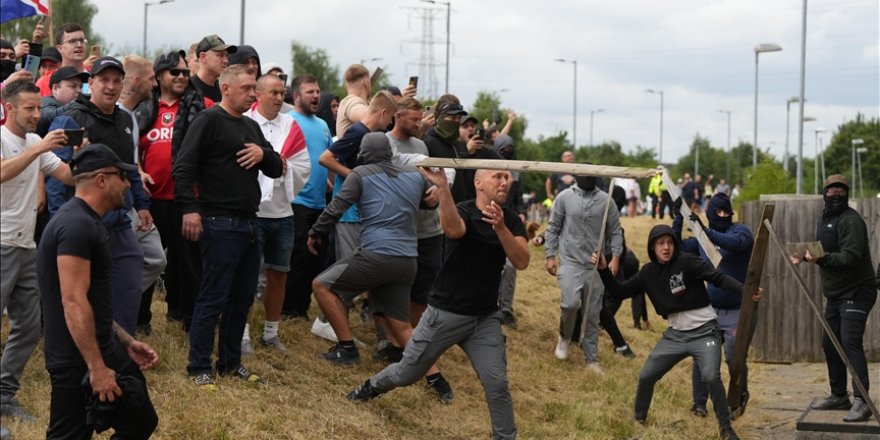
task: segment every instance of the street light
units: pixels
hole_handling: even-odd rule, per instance
[[[168,3],[175,0],[159,0],[157,1],[144,1],[144,14],[143,37],[143,41],[142,52],[144,57],[147,57],[147,28],[148,18],[147,20],[148,12],[148,7],[154,5],[158,5]]]
[[[806,40],[807,12],[808,0],[802,0],[801,21],[800,58],[799,81],[798,124],[797,141],[798,151],[796,190],[796,194],[802,194],[802,183],[803,165],[802,161],[803,155],[803,133],[805,119],[804,114],[805,88],[806,52]]]
[[[790,120],[790,103],[796,103],[800,101],[799,97],[794,96],[789,98],[788,98],[786,106],[787,111],[786,114],[786,136],[785,145],[784,160],[783,167],[786,174],[789,172],[789,142]]]
[[[796,172],[797,170],[796,184],[796,194],[802,194],[802,189],[803,179],[805,171],[803,168],[803,151],[802,132],[799,135],[799,143]],[[813,122],[817,120],[814,116],[805,116],[799,120],[799,125],[802,131],[803,124],[807,122]]]
[[[852,159],[853,181],[855,181],[856,157],[856,146],[858,145],[863,146],[864,144],[864,140],[862,139],[852,139],[851,143],[852,149]]]
[[[569,63],[573,64],[573,87],[574,91],[573,96],[573,131],[572,138],[573,148],[577,150],[577,140],[576,136],[577,124],[577,60],[572,60],[560,58],[556,58],[554,61],[565,63]]]
[[[819,133],[827,131],[823,128],[814,128],[815,138],[814,144],[815,152],[814,175],[814,193],[819,195],[819,186],[818,184],[819,180],[819,176],[818,171],[820,158],[819,151]]]
[[[856,150],[858,161],[858,169],[859,185],[860,197],[864,198],[864,190],[862,177],[861,160],[861,154],[867,153],[868,149],[865,147],[861,147]]]
[[[663,128],[664,96],[664,92],[661,90],[646,89],[646,92],[654,94],[659,94],[660,98],[660,125],[658,153],[658,163],[662,163],[663,141]]]
[[[446,48],[445,83],[445,93],[449,94],[449,84],[450,50],[450,35],[451,13],[451,1],[425,0],[420,0],[423,2],[441,5],[446,5],[447,9],[446,32]]]
[[[718,112],[722,113],[726,113],[727,117],[727,150],[726,173],[726,180],[730,183],[730,157],[732,153],[731,146],[731,111],[727,110],[723,110],[719,109]]]
[[[754,47],[755,57],[755,77],[754,100],[754,117],[753,152],[753,167],[756,167],[757,163],[758,122],[758,62],[760,53],[780,51],[783,49],[778,44],[770,43],[763,43]]]
[[[360,62],[362,65],[368,62],[373,62],[380,61],[384,58],[378,57],[372,57],[374,58],[365,59],[361,59]]]
[[[595,109],[590,111],[590,138],[589,146],[593,146],[593,130],[594,114],[602,112],[606,110],[604,108],[602,109]]]

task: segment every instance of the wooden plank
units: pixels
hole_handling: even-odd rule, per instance
[[[769,233],[763,221],[772,221],[775,207],[772,203],[764,206],[759,230],[752,251],[743,289],[743,295],[732,358],[729,363],[730,371],[730,379],[728,387],[728,404],[731,409],[731,418],[734,419],[745,412],[747,402],[741,402],[742,391],[745,386],[745,378],[746,360],[755,329],[755,313],[759,304],[750,299],[751,293],[757,291],[761,281],[767,249]]]
[[[609,185],[609,190],[607,199],[599,232],[596,251],[599,253],[600,257],[604,254],[605,232],[606,226],[611,204],[613,203],[613,199],[611,195],[611,191],[614,187],[616,180],[612,178]],[[582,344],[585,339],[585,335],[588,324],[590,307],[592,297],[595,293],[592,288],[599,274],[595,274],[596,276],[592,277],[588,288],[588,292],[586,304],[582,304],[582,319],[579,340]],[[592,271],[598,271],[598,264],[593,267]],[[600,294],[604,295],[604,291]]]
[[[715,246],[709,239],[698,223],[690,220],[691,211],[688,205],[682,202],[680,211],[684,220],[690,227],[694,236],[710,260],[714,267],[718,267],[722,258]],[[673,201],[681,197],[678,187],[672,180],[668,170],[662,168],[662,178]]]
[[[430,158],[426,158],[414,165],[421,167],[444,167],[460,169],[483,169],[504,170],[524,172],[545,172],[608,177],[649,178],[661,172],[656,168],[629,167],[552,162],[482,159]]]

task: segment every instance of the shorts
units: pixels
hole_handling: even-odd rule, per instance
[[[384,315],[403,322],[409,322],[410,308],[410,290],[417,271],[417,257],[407,257],[380,255],[364,249],[358,249],[354,254],[340,260],[317,276],[316,280],[340,297],[343,303],[350,303],[352,299],[366,291],[370,291],[370,306],[373,314]]]
[[[256,238],[260,253],[263,257],[266,268],[285,273],[289,272],[291,255],[293,249],[294,239],[294,223],[293,216],[279,218],[257,218]]]
[[[417,272],[410,291],[410,298],[412,302],[423,304],[427,304],[428,297],[436,277],[442,264],[443,254],[444,235],[442,234],[436,236],[419,239],[418,244]]]

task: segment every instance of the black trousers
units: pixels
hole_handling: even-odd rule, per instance
[[[84,376],[88,370],[85,364],[74,367],[48,370],[52,386],[51,395],[49,427],[46,436],[47,440],[70,440],[91,439],[95,428],[86,424],[86,403],[85,393],[81,385]],[[146,395],[147,403],[137,410],[124,410],[119,407],[110,420],[110,425],[114,432],[110,439],[119,440],[137,440],[150,438],[158,423],[158,417],[148,395]],[[115,369],[117,374],[130,376],[145,382],[145,378],[135,363],[128,361],[124,367]]]
[[[173,201],[152,199],[150,211],[161,237],[163,247],[167,248],[167,265],[165,271],[165,277],[166,299],[169,316],[183,321],[185,328],[189,328],[195,303],[201,284],[202,264],[199,244],[185,239],[182,234],[182,212],[175,206]],[[150,290],[150,302],[152,299],[152,290]]]
[[[828,300],[825,311],[825,318],[842,346],[844,352],[849,359],[859,379],[867,390],[869,389],[869,378],[866,358],[864,350],[863,341],[867,318],[876,300],[876,291],[869,287],[862,288],[850,299]],[[832,395],[842,396],[847,394],[847,372],[845,364],[835,349],[827,333],[823,333],[823,350],[825,354]],[[861,397],[861,394],[853,382],[853,397]]]
[[[287,277],[285,297],[282,311],[286,314],[303,314],[307,312],[311,304],[312,286],[313,279],[324,270],[326,254],[328,248],[327,237],[324,238],[322,245],[317,256],[310,253],[307,248],[308,232],[323,211],[296,204],[292,204],[294,215],[294,245],[291,256],[291,267]]]

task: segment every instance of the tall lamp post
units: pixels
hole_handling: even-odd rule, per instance
[[[719,109],[718,112],[722,113],[726,113],[727,117],[727,149],[726,172],[726,179],[729,185],[730,181],[730,157],[732,153],[731,146],[731,111]]]
[[[573,91],[574,89],[573,98],[573,133],[572,138],[573,148],[577,148],[577,79],[577,60],[572,60],[560,58],[556,58],[554,61],[565,63],[571,63],[573,66]]]
[[[864,190],[862,177],[861,158],[861,154],[867,153],[868,149],[865,147],[861,147],[856,150],[858,161],[858,176],[859,180],[858,181],[859,185],[860,197],[864,199]]]
[[[815,138],[814,143],[815,152],[814,175],[814,193],[819,195],[819,174],[818,172],[820,159],[819,150],[819,133],[825,132],[825,128],[814,128]]]
[[[659,94],[660,98],[660,128],[659,135],[658,158],[658,163],[662,163],[663,141],[663,130],[664,96],[664,92],[661,90],[646,89],[646,92],[654,94]]]
[[[447,9],[446,26],[446,52],[445,75],[445,93],[449,94],[449,81],[450,59],[450,40],[451,18],[451,1],[426,0],[422,0],[423,2],[440,5],[445,5]]]
[[[755,57],[755,77],[754,100],[753,149],[753,167],[756,167],[757,163],[758,121],[758,75],[759,55],[760,53],[781,51],[783,49],[778,44],[770,43],[763,43],[754,47]]]
[[[593,136],[594,118],[594,114],[602,112],[606,110],[604,108],[602,109],[595,109],[590,111],[590,131],[589,146],[593,147]]]
[[[801,195],[803,191],[803,178],[806,171],[803,167],[803,151],[802,132],[799,136],[800,137],[797,162],[796,193]],[[809,122],[813,122],[817,120],[814,116],[805,116],[799,120],[799,127],[803,127],[803,124]]]
[[[856,173],[856,152],[857,146],[864,146],[864,139],[854,139],[851,141],[852,157],[852,174],[853,172],[852,179],[855,183]]]
[[[790,121],[790,104],[799,102],[801,98],[794,96],[787,99],[786,109],[786,136],[785,145],[784,160],[783,167],[786,174],[789,172],[789,143]]]
[[[144,1],[144,16],[143,35],[142,55],[147,58],[147,39],[148,17],[148,7],[150,6],[163,4],[168,3],[175,0],[159,0],[157,1]]]

